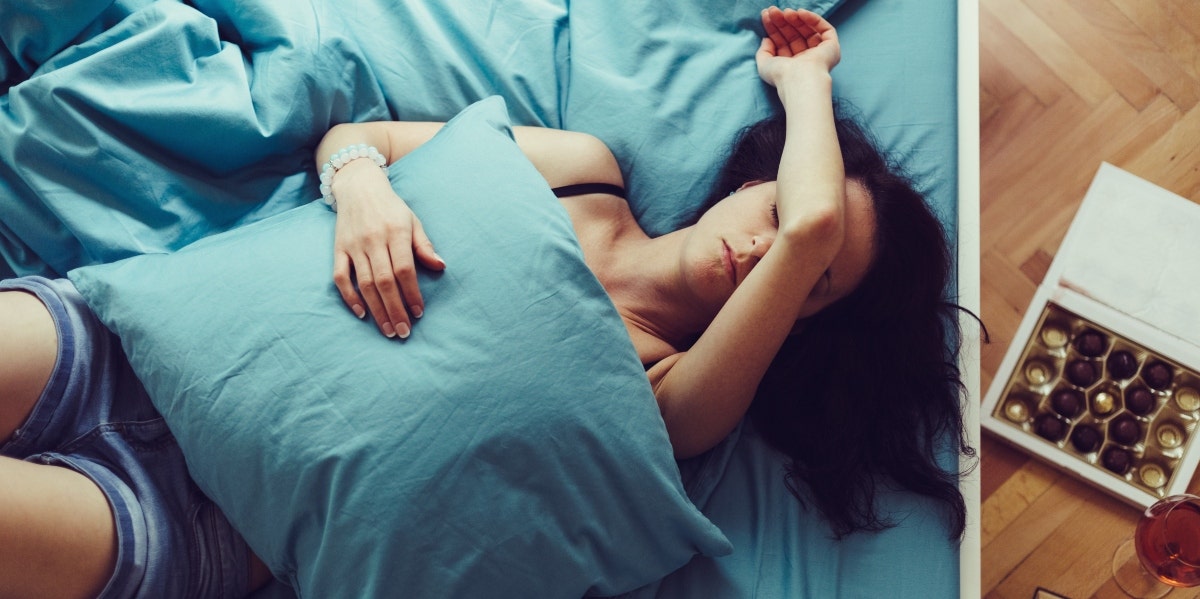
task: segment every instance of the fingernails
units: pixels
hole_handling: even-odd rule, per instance
[[[361,305],[356,304],[352,306],[353,313],[360,319],[364,319],[366,312]]]
[[[407,325],[402,323],[397,326],[397,331],[398,336],[402,339],[407,339],[410,334],[410,327]]]
[[[423,308],[420,306],[413,306],[411,310],[412,314],[415,318],[421,318],[423,315]]]
[[[396,331],[390,323],[384,323],[382,326],[382,330],[386,337],[391,338],[396,337]]]
[[[444,267],[446,263],[444,259],[438,254],[436,252],[433,254],[435,259]]]

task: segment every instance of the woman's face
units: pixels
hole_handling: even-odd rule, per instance
[[[696,296],[715,314],[761,259],[774,241],[778,230],[778,223],[775,216],[776,181],[749,183],[705,212],[691,231],[683,256],[686,279]],[[852,292],[863,278],[871,263],[875,230],[875,216],[872,199],[863,185],[851,178],[846,185],[845,218],[845,237],[843,245],[826,272],[817,282],[805,303],[800,317],[810,316]]]

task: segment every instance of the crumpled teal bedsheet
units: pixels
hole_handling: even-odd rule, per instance
[[[506,99],[514,122],[588,131],[607,141],[623,164],[635,213],[650,232],[666,232],[706,195],[722,153],[739,128],[769,113],[774,101],[756,78],[752,57],[758,41],[757,12],[767,4],[736,0],[479,0],[319,2],[315,0],[73,0],[48,8],[38,1],[0,3],[0,244],[0,271],[57,275],[82,265],[108,262],[139,253],[177,249],[197,239],[310,201],[317,196],[311,150],[333,123],[378,119],[445,120],[475,100],[497,93]],[[736,545],[733,556],[698,559],[660,583],[630,594],[635,597],[958,597],[957,551],[928,503],[898,492],[885,498],[903,522],[894,530],[833,543],[818,516],[799,507],[783,489],[782,462],[745,426],[703,459],[681,464],[691,497]],[[953,232],[956,215],[956,17],[954,0],[847,0],[798,0],[779,4],[830,11],[842,37],[843,61],[835,72],[835,92],[852,103],[885,147],[900,155]],[[261,595],[285,596],[286,589],[275,587]]]
[[[207,235],[304,203],[317,195],[310,153],[324,131],[339,122],[385,119],[446,120],[477,99],[497,94],[506,98],[514,122],[590,131],[608,141],[625,165],[636,208],[652,231],[670,230],[678,205],[692,205],[705,195],[720,151],[740,126],[766,114],[769,104],[748,58],[756,46],[757,5],[746,2],[611,2],[607,0],[553,0],[296,2],[292,0],[79,0],[51,9],[31,0],[0,4],[0,77],[0,253],[17,274],[61,274],[76,266],[108,262],[137,253],[176,249]],[[809,0],[816,7],[834,0]]]

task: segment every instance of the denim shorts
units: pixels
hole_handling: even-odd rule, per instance
[[[0,282],[0,291],[22,290],[36,295],[50,311],[57,329],[58,355],[51,378],[28,418],[0,448],[0,455],[32,462],[67,467],[84,474],[100,488],[110,504],[116,522],[118,553],[116,569],[99,597],[106,598],[244,597],[248,580],[248,549],[243,539],[189,477],[181,450],[129,365],[118,339],[96,319],[70,281],[28,277]]]

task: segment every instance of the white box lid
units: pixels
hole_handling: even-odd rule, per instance
[[[1046,276],[1044,284],[1069,288],[1194,346],[1200,346],[1200,205],[1190,201],[1107,163],[1102,163],[1067,234]]]

